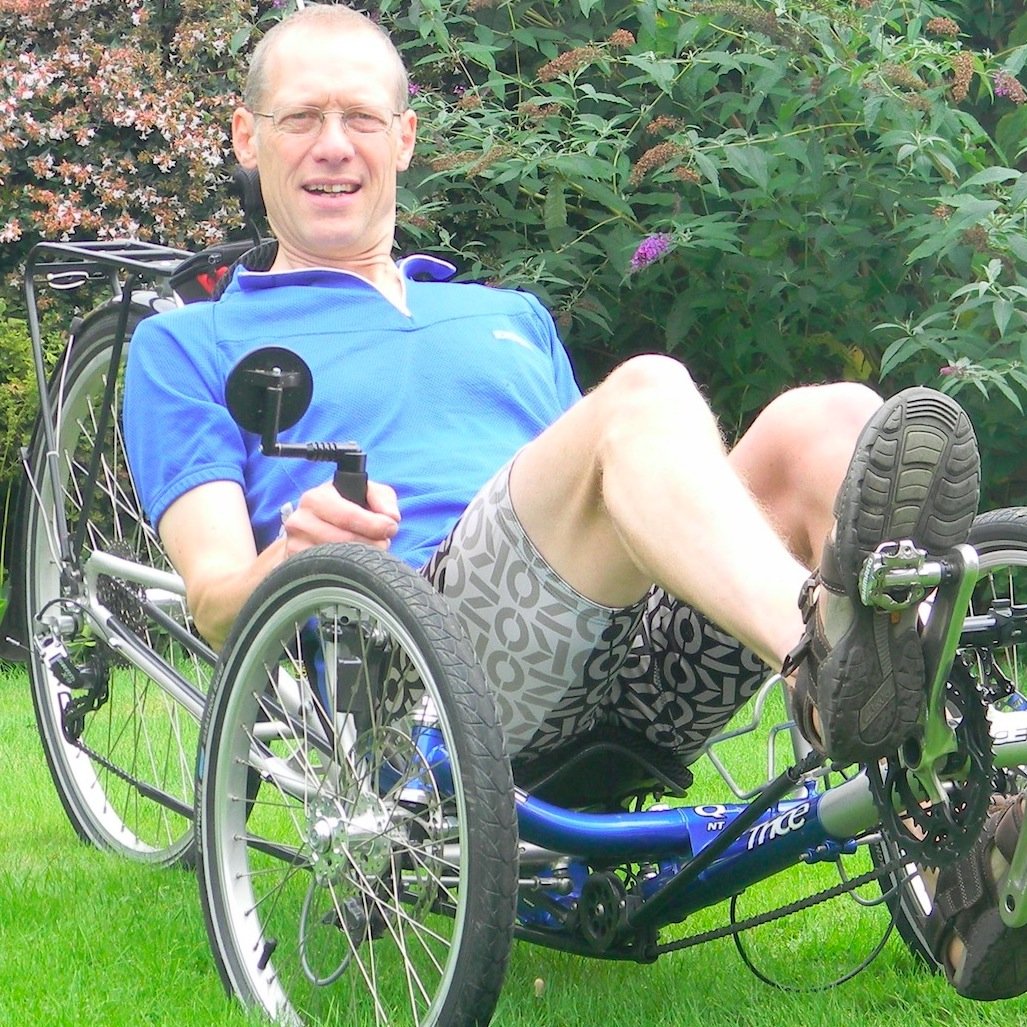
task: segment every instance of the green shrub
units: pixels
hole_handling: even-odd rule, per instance
[[[1024,393],[1027,179],[1023,176],[1027,107],[1020,77],[1027,50],[1027,16],[1017,0],[701,0],[639,0],[626,4],[581,0],[383,0],[362,5],[378,14],[404,51],[412,71],[422,143],[401,194],[400,247],[438,252],[455,260],[465,277],[532,289],[553,308],[586,385],[627,354],[654,349],[679,353],[705,385],[716,408],[737,429],[788,383],[846,376],[877,382],[888,392],[916,380],[962,392],[986,438],[986,470],[996,498],[1023,502],[1017,422]],[[0,236],[14,260],[39,236],[124,233],[192,246],[235,228],[239,216],[220,188],[229,158],[225,130],[246,54],[266,24],[291,10],[292,3],[122,0],[0,0],[0,63],[13,98],[0,103]]]
[[[1025,313],[1027,179],[1018,169],[1024,91],[1017,78],[1027,52],[1020,44],[989,57],[951,18],[961,5],[881,2],[699,3],[496,3],[382,4],[407,42],[423,120],[421,157],[408,184],[406,225],[412,241],[455,251],[467,275],[535,289],[557,310],[572,348],[597,374],[627,353],[655,348],[680,353],[706,385],[717,407],[741,423],[787,383],[842,375],[878,380],[891,390],[916,378],[957,390],[970,382],[984,386],[1005,420],[1017,416],[1025,382],[1019,367]],[[1022,6],[1008,4],[1005,23],[973,24],[972,30],[1024,34]]]

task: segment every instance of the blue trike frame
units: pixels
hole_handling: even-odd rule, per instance
[[[880,817],[863,770],[828,788],[792,729],[796,766],[734,801],[650,808],[634,812],[596,813],[561,807],[519,789],[516,793],[522,883],[516,934],[536,943],[598,957],[649,961],[656,957],[655,932],[797,864],[834,860],[872,838]],[[40,396],[48,394],[33,282],[36,275],[108,278],[116,301],[123,305],[122,335],[111,356],[116,368],[135,288],[146,281],[167,278],[190,253],[133,243],[129,244],[40,244],[30,255],[26,281],[32,339]],[[962,557],[963,573],[939,586],[925,640],[934,695],[940,693],[957,647],[1009,645],[1009,623],[991,615],[963,618],[967,591],[976,579],[973,557]],[[596,868],[617,868],[627,865],[647,866],[647,873],[623,910],[613,938],[601,945],[591,944],[573,927],[573,912],[589,874]],[[86,566],[75,566],[82,540],[69,538],[66,523],[58,531],[62,559],[84,577],[89,598],[88,617],[106,632],[118,635],[115,621],[96,599],[95,580],[99,573],[113,574],[143,587],[178,588],[178,583],[150,568],[100,552],[86,558]],[[203,715],[203,697],[128,633],[119,638],[121,647],[196,719]],[[1027,712],[992,712],[991,721],[995,768],[1008,769],[1027,765]],[[1027,847],[1021,839],[1013,865],[1001,887],[1003,918],[1018,927],[1027,916]],[[446,751],[433,743],[429,727],[417,742],[438,783],[448,774]],[[41,422],[48,454],[56,461],[56,414],[44,401]],[[546,890],[532,886],[531,870],[561,874],[561,888]],[[1027,609],[1015,607],[1011,613],[1021,634]],[[214,655],[197,643],[197,654],[210,662]],[[781,680],[772,678],[764,687],[760,700]],[[118,274],[128,272],[128,286],[122,289]],[[56,465],[44,472],[52,475],[58,493]],[[709,755],[728,735],[709,744]],[[933,798],[942,799],[935,777]]]

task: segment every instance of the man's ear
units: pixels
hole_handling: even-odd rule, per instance
[[[241,166],[248,169],[255,168],[257,164],[256,143],[255,137],[256,129],[256,120],[252,113],[244,107],[235,108],[232,120],[232,136],[234,152],[238,161]]]
[[[397,154],[397,171],[405,171],[410,166],[416,141],[417,115],[412,109],[408,108],[400,114],[400,144]]]

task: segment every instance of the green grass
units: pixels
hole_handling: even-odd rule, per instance
[[[194,877],[186,872],[149,869],[97,852],[79,843],[64,816],[41,755],[23,671],[16,669],[0,676],[0,748],[6,763],[0,786],[0,1027],[85,1025],[103,1027],[154,1025],[241,1027],[256,1022],[223,993],[207,943]],[[745,969],[730,940],[722,940],[642,966],[583,959],[517,943],[494,1023],[497,1027],[537,1027],[576,1024],[612,1027],[726,1026],[835,1027],[860,1024],[912,1027],[941,1024],[996,1025],[1027,1024],[1027,999],[984,1005],[958,999],[941,978],[925,973],[894,934],[875,963],[851,982],[818,994],[787,993],[765,986]],[[778,980],[795,985],[807,977],[825,981],[848,969],[872,947],[887,922],[881,906],[866,911],[845,898],[754,933],[748,945]],[[797,897],[814,873],[803,867],[748,895],[741,916]],[[725,911],[719,908],[688,920],[679,933],[690,934],[724,922]]]

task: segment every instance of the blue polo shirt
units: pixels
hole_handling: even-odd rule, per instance
[[[450,264],[417,256],[399,262],[406,286],[406,310],[399,310],[361,276],[340,270],[312,269],[279,273],[238,272],[219,302],[194,304],[146,319],[136,329],[129,351],[123,421],[131,468],[146,514],[155,525],[175,499],[201,484],[221,480],[236,481],[245,492],[258,549],[270,544],[280,529],[280,508],[332,476],[332,465],[261,455],[259,437],[237,428],[225,407],[225,382],[234,365],[249,352],[272,344],[293,350],[310,366],[314,384],[312,404],[300,422],[280,435],[281,442],[355,441],[368,453],[368,475],[397,489],[402,520],[391,551],[413,566],[421,566],[445,536],[476,492],[501,465],[581,397],[550,314],[528,293],[423,278],[451,275]]]

